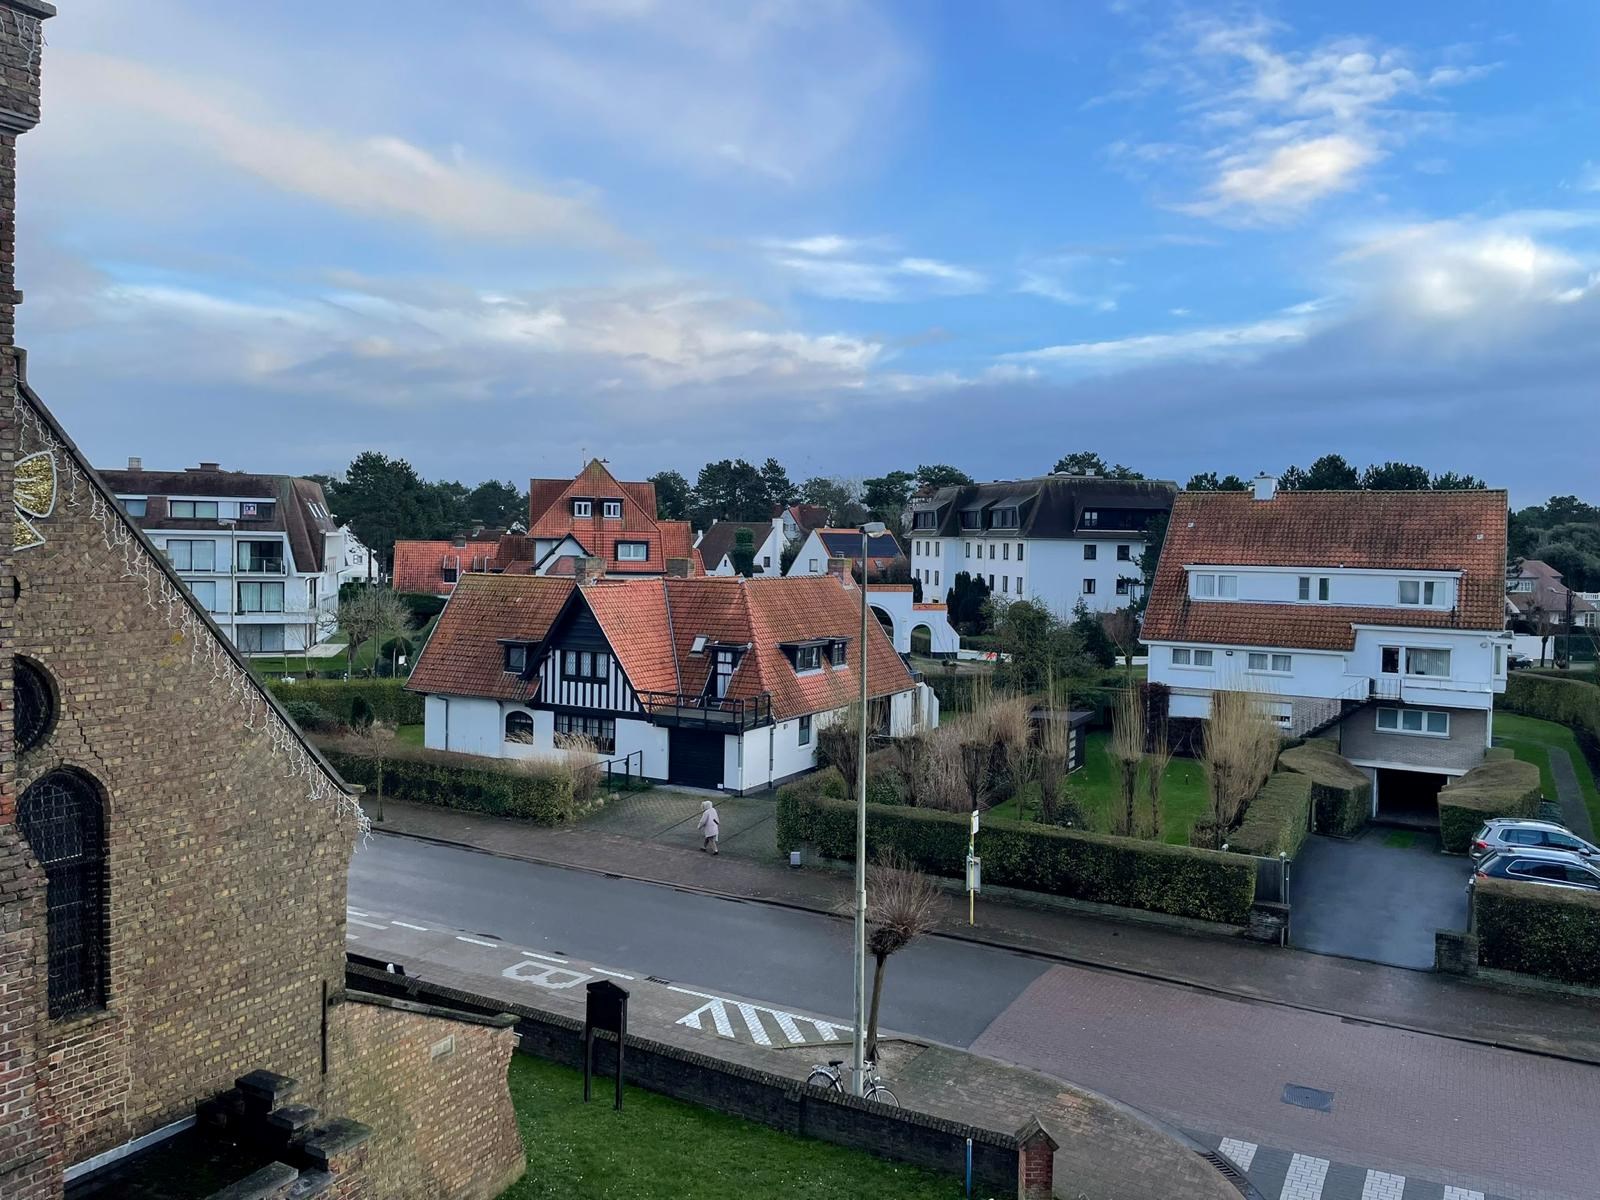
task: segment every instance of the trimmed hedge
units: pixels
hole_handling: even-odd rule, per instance
[[[1099,903],[1230,924],[1246,924],[1254,899],[1255,863],[1235,855],[997,819],[983,823],[977,844],[987,883]],[[868,805],[868,855],[896,850],[922,871],[955,879],[964,876],[970,817],[916,808]],[[775,824],[780,854],[801,845],[812,845],[825,857],[848,861],[854,859],[856,811],[852,803],[823,795],[825,784],[808,786],[810,780],[778,790]]]
[[[1513,760],[1486,761],[1445,786],[1439,793],[1440,835],[1445,852],[1465,853],[1474,834],[1483,823],[1492,817],[1531,817],[1537,814],[1541,793],[1540,772],[1535,764]]]
[[[1315,828],[1319,833],[1341,837],[1349,837],[1360,831],[1370,819],[1372,798],[1371,783],[1365,774],[1340,755],[1332,742],[1322,739],[1311,739],[1283,752],[1278,759],[1280,768],[1306,776],[1311,780],[1311,800],[1315,815]]]
[[[358,679],[349,681],[335,680],[303,680],[289,685],[275,681],[267,684],[275,697],[285,703],[298,701],[320,705],[342,723],[349,724],[353,719],[352,707],[358,697],[365,699],[375,719],[390,724],[421,724],[424,720],[424,696],[406,691],[403,680]]]
[[[576,815],[571,773],[556,765],[542,771],[520,766],[487,766],[482,758],[392,745],[382,760],[383,795],[399,799],[461,810],[522,819],[538,825],[557,825]],[[377,789],[379,762],[375,757],[352,751],[346,743],[337,748],[321,746],[324,755],[347,781],[365,786],[369,791]]]
[[[339,723],[336,717],[324,707],[312,701],[300,699],[288,699],[283,701],[284,707],[291,719],[304,730],[313,731],[333,731]]]
[[[1484,757],[1485,762],[1511,761],[1515,759],[1515,753],[1510,747],[1502,746],[1493,746],[1486,750]]]
[[[1479,959],[1482,966],[1547,977],[1569,983],[1600,985],[1600,893],[1494,879],[1478,879],[1474,888],[1474,926],[1479,938]]]
[[[1294,858],[1309,832],[1314,782],[1307,774],[1280,772],[1271,776],[1256,797],[1251,800],[1242,823],[1227,838],[1229,848],[1236,853],[1275,857],[1282,853]]]

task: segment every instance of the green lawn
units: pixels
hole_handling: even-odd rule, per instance
[[[1582,754],[1570,729],[1560,724],[1496,710],[1492,719],[1495,743],[1511,748],[1517,759],[1535,764],[1540,769],[1542,788],[1547,798],[1554,800],[1558,795],[1549,763],[1547,747],[1556,746],[1565,749],[1570,757],[1585,797],[1586,806],[1596,829],[1600,829],[1600,791],[1587,761]]]
[[[332,657],[306,659],[301,655],[292,653],[279,657],[256,656],[249,660],[255,673],[265,678],[274,679],[287,675],[301,676],[308,665],[321,676],[328,677],[340,675],[351,670],[348,650]],[[355,671],[368,670],[372,668],[379,644],[378,639],[367,639],[355,655]],[[419,651],[437,621],[437,615],[425,622],[411,640]],[[340,631],[330,637],[330,642],[344,643],[347,637]],[[414,653],[412,659],[413,666],[416,658]]]
[[[790,1136],[766,1127],[630,1087],[621,1114],[611,1108],[609,1081],[600,1081],[595,1103],[582,1104],[582,1073],[517,1053],[510,1064],[510,1086],[528,1158],[528,1172],[500,1200],[648,1200],[681,1197],[697,1200],[743,1200],[747,1197],[782,1197],[786,1200],[832,1200],[868,1196],[883,1200],[956,1200],[963,1191],[959,1180],[880,1160],[862,1152]]]
[[[421,748],[424,744],[425,725],[421,724],[397,725],[396,730],[397,740],[402,744]]]
[[[1109,832],[1114,826],[1113,812],[1120,803],[1117,768],[1107,749],[1109,733],[1093,732],[1087,735],[1084,767],[1070,776],[1069,786],[1074,796],[1083,807],[1091,830]],[[1174,758],[1168,766],[1163,787],[1163,841],[1187,846],[1192,825],[1210,809],[1203,768],[1196,759]],[[1037,812],[1038,798],[1036,785],[1030,785],[1023,793],[990,810],[991,815],[1011,819],[1035,819]],[[1141,771],[1141,797],[1143,793],[1143,775]]]

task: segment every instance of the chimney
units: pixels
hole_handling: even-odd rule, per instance
[[[576,560],[574,568],[575,580],[579,586],[585,586],[594,582],[602,577],[604,573],[604,560],[597,557],[581,557]]]
[[[850,562],[849,558],[836,556],[828,558],[827,565],[827,574],[838,579],[843,583],[851,578],[849,566]]]
[[[127,462],[127,469],[130,471],[142,471],[142,458],[138,456],[129,456]]]
[[[690,578],[692,568],[691,559],[684,557],[673,557],[666,560],[665,576],[669,578]]]
[[[1262,471],[1254,480],[1254,500],[1259,501],[1271,501],[1275,496],[1278,483],[1278,477]]]
[[[40,63],[44,42],[43,21],[56,14],[53,6],[40,0],[0,0],[0,182],[0,268],[0,345],[14,345],[15,307],[23,298],[15,288],[14,256],[15,246],[15,199],[16,137],[35,127],[40,117]]]

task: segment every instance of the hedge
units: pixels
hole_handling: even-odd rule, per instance
[[[1569,983],[1600,985],[1600,893],[1494,879],[1478,879],[1473,894],[1474,926],[1479,938],[1479,960],[1482,966],[1547,977]]]
[[[424,698],[421,694],[405,691],[404,680],[358,679],[349,681],[333,680],[303,680],[290,684],[275,681],[268,684],[275,697],[284,702],[299,701],[317,704],[331,713],[339,721],[347,724],[352,721],[352,707],[357,697],[365,699],[376,719],[389,724],[421,724],[424,720]]]
[[[382,759],[383,795],[401,800],[520,819],[539,825],[556,825],[573,818],[575,807],[571,772],[556,763],[544,768],[487,766],[480,757],[392,746]],[[351,750],[346,742],[336,748],[322,746],[324,755],[346,780],[377,790],[379,761],[375,756]]]
[[[1370,818],[1372,797],[1371,782],[1365,774],[1340,755],[1332,742],[1322,739],[1311,739],[1280,754],[1279,765],[1282,769],[1307,776],[1311,781],[1311,801],[1315,815],[1315,828],[1319,833],[1348,838],[1360,831]]]
[[[1512,748],[1505,746],[1492,746],[1485,751],[1484,762],[1511,761],[1515,759],[1515,753]]]
[[[1492,817],[1531,817],[1537,814],[1541,793],[1540,772],[1535,764],[1513,760],[1486,761],[1445,786],[1439,793],[1440,835],[1445,852],[1465,853],[1472,837],[1483,823]]]
[[[1275,857],[1282,853],[1294,858],[1308,833],[1312,811],[1313,781],[1307,774],[1280,772],[1271,776],[1256,797],[1251,800],[1242,823],[1227,838],[1229,848],[1236,853]]]
[[[996,819],[984,823],[977,842],[985,879],[990,884],[1053,894],[1079,900],[1237,925],[1247,923],[1254,899],[1255,863],[1236,855]],[[868,805],[868,855],[895,850],[929,874],[958,878],[964,876],[970,816],[915,808]],[[797,846],[812,845],[826,858],[853,861],[856,831],[855,805],[823,794],[827,785],[806,781],[780,789],[776,799],[777,850],[784,854]]]

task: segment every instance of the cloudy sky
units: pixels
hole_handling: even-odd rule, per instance
[[[1335,450],[1360,463],[1394,457],[1479,474],[1525,503],[1568,490],[1595,499],[1600,390],[1600,8],[1586,0],[1431,0],[1219,7],[1148,0],[997,0],[981,5],[805,0],[505,0],[492,4],[64,0],[47,29],[44,123],[22,140],[18,265],[31,379],[97,461],[333,471],[367,447],[407,456],[425,475],[477,479],[574,472],[586,450],[629,477],[727,455],[779,456],[794,474],[864,474],[946,460],[985,478],[1045,471],[1062,451],[1086,447],[1180,482],[1199,469],[1253,473]]]

